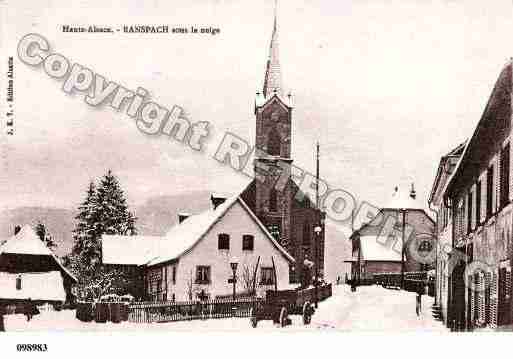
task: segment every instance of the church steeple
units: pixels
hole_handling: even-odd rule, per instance
[[[264,81],[263,94],[265,98],[272,96],[274,92],[276,92],[281,95],[283,95],[282,90],[281,67],[280,69],[279,56],[278,29],[277,22],[277,0],[275,0],[274,19],[273,29],[266,69],[265,77]]]

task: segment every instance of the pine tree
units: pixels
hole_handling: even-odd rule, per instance
[[[74,243],[72,251],[72,259],[73,269],[80,277],[85,275],[88,272],[94,271],[95,264],[100,263],[101,256],[99,239],[95,233],[95,218],[97,210],[96,189],[94,182],[90,182],[84,202],[78,208],[79,214],[74,218],[77,220],[75,228],[73,232],[73,237]]]
[[[44,242],[47,247],[51,250],[55,249],[57,246],[56,242],[55,242],[50,234],[47,230],[45,225],[43,223],[39,222],[38,223],[35,228],[36,233],[40,239]]]
[[[133,214],[129,212],[125,197],[118,180],[110,170],[102,179],[97,192],[97,204],[99,219],[97,230],[102,234],[136,235],[137,231],[135,227],[135,223],[136,219]]]
[[[101,238],[103,234],[133,235],[137,234],[136,225],[136,218],[128,209],[125,197],[118,180],[110,171],[102,178],[97,189],[93,181],[89,185],[85,201],[79,207],[79,212],[76,218],[77,222],[74,231],[74,244],[72,254],[70,258],[71,267],[79,279],[79,285],[83,291],[90,293],[96,298],[109,291],[123,291],[129,285],[127,275],[122,270],[109,268],[102,265]]]

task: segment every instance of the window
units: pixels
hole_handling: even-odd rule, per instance
[[[280,156],[281,139],[279,135],[278,131],[276,128],[272,128],[269,134],[269,138],[267,147],[267,151],[269,155],[276,156]]]
[[[242,250],[253,251],[254,247],[254,236],[252,235],[243,235],[242,240]]]
[[[150,269],[148,276],[149,283],[148,290],[149,293],[154,295],[154,298],[157,298],[158,294],[162,291],[162,268],[153,268],[155,269]]]
[[[18,276],[16,279],[16,290],[21,290],[22,286],[22,281],[21,276]]]
[[[229,250],[230,248],[230,237],[229,235],[225,233],[222,233],[218,235],[218,249],[221,250]]]
[[[210,282],[210,266],[197,266],[196,269],[196,284],[209,284]]]
[[[274,272],[272,267],[261,267],[261,276],[260,285],[274,285]]]
[[[173,266],[172,269],[172,283],[175,284],[176,284],[176,266]]]
[[[478,181],[476,185],[476,205],[475,222],[475,226],[477,227],[480,225],[481,221],[481,200],[482,202],[481,185],[482,185],[481,181]]]
[[[268,226],[268,229],[270,233],[276,241],[280,242],[281,230],[281,229],[279,224],[272,224]]]
[[[270,192],[269,199],[269,210],[273,212],[276,212],[277,210],[277,192],[275,188],[272,188]]]
[[[470,192],[468,193],[467,202],[467,233],[470,233],[472,230],[472,219],[473,197],[472,192]]]
[[[309,223],[304,223],[303,228],[303,245],[310,245],[310,227]]]
[[[487,206],[486,208],[487,218],[491,217],[493,213],[493,206],[492,208],[493,203],[492,199],[493,199],[494,186],[493,181],[494,177],[493,173],[494,169],[493,165],[488,168],[487,173],[487,193],[486,191]]]
[[[509,200],[509,173],[510,151],[510,147],[509,142],[501,152],[500,163],[500,207],[503,208],[508,204]]]

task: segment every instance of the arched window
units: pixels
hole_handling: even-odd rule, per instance
[[[281,152],[281,139],[277,129],[274,126],[270,131],[268,140],[267,149],[268,154],[274,156],[280,156]]]
[[[222,233],[218,235],[218,249],[221,250],[229,250],[230,248],[230,237],[229,235],[225,233]]]
[[[310,227],[308,223],[304,223],[303,228],[303,245],[309,245],[310,243]]]
[[[272,188],[270,192],[269,203],[269,210],[275,212],[277,211],[277,192],[275,188]]]

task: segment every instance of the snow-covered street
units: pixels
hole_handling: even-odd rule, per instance
[[[75,311],[43,312],[28,323],[23,315],[10,315],[5,317],[6,331],[92,331],[161,330],[165,331],[174,330],[215,331],[234,330],[239,331],[277,330],[281,331],[294,330],[308,331],[323,330],[368,331],[448,331],[441,322],[435,321],[431,314],[431,306],[434,298],[423,296],[422,300],[423,312],[418,318],[415,312],[415,293],[388,289],[377,286],[359,287],[356,292],[351,292],[348,285],[333,286],[333,296],[320,304],[309,326],[304,326],[300,316],[291,316],[292,325],[284,328],[275,327],[271,321],[260,321],[256,329],[251,328],[249,318],[236,318],[201,320],[165,323],[144,324],[128,323],[115,324],[85,323],[75,320]]]

